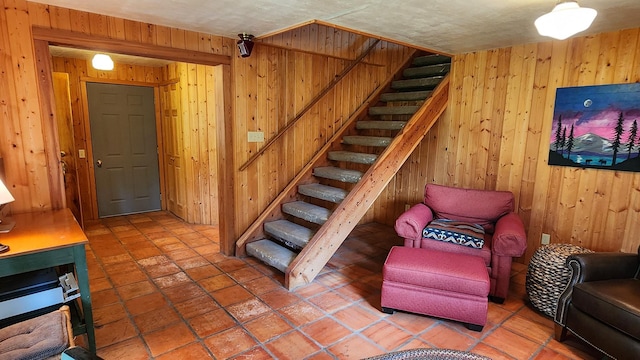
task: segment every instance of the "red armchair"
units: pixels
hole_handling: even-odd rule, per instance
[[[466,189],[430,184],[426,184],[424,202],[414,206],[401,215],[396,221],[395,228],[398,235],[404,238],[404,246],[467,254],[481,257],[487,266],[491,285],[489,295],[493,302],[502,303],[507,295],[509,287],[512,258],[522,256],[527,246],[526,235],[522,221],[514,211],[514,198],[512,193],[507,191],[494,191]],[[433,219],[447,219],[467,222],[481,225],[484,229],[484,246],[480,249],[457,244],[429,239],[423,237],[423,230]]]

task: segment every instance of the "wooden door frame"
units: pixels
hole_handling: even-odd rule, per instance
[[[220,249],[223,254],[234,255],[236,238],[235,229],[235,160],[233,154],[233,121],[232,94],[234,86],[232,86],[233,63],[230,56],[202,52],[133,42],[125,40],[102,37],[69,31],[32,26],[31,30],[34,44],[34,52],[40,84],[39,89],[42,114],[51,114],[47,118],[43,115],[43,124],[45,143],[45,151],[47,159],[49,183],[57,186],[52,186],[51,196],[52,208],[63,208],[64,194],[62,172],[58,165],[60,158],[57,136],[55,112],[51,111],[56,106],[52,99],[53,87],[51,83],[52,69],[49,45],[57,45],[163,59],[174,61],[214,66],[217,73],[222,76],[216,77],[216,98],[224,105],[217,107],[218,114],[223,121],[222,126],[217,126],[217,136],[219,209],[226,209],[218,212],[219,222]]]
[[[166,176],[164,172],[164,161],[160,155],[164,150],[162,138],[162,131],[160,111],[159,84],[153,83],[140,82],[82,77],[80,81],[81,100],[83,104],[84,116],[84,125],[86,137],[86,157],[88,162],[89,182],[92,186],[89,186],[90,203],[94,214],[99,214],[98,209],[97,193],[94,164],[93,149],[88,103],[87,82],[96,83],[118,85],[129,85],[153,88],[154,100],[154,111],[156,130],[157,152],[160,187],[160,192],[161,209],[166,211],[166,191],[165,187],[166,181]]]

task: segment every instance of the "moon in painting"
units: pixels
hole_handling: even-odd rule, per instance
[[[583,104],[585,108],[586,107],[587,108],[591,106],[592,104],[592,100],[590,99],[586,99]]]

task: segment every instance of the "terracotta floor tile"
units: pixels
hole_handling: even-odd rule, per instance
[[[204,338],[208,336],[228,329],[237,325],[236,321],[232,317],[228,315],[224,309],[218,309],[213,311],[197,316],[187,320],[191,327],[200,338]]]
[[[147,276],[139,269],[136,269],[129,272],[113,274],[108,277],[114,286],[120,286],[135,283],[142,281],[148,280]]]
[[[178,285],[189,284],[193,281],[183,272],[179,272],[174,274],[153,279],[153,282],[161,289],[178,286]]]
[[[204,340],[204,342],[214,356],[219,359],[225,359],[244,352],[258,344],[246,332],[242,327],[235,327],[214,335]]]
[[[360,359],[378,355],[387,352],[379,348],[361,336],[356,334],[351,336],[332,346],[328,349],[330,353],[337,357],[339,359]]]
[[[265,345],[275,356],[276,358],[283,359],[303,359],[320,350],[320,348],[311,340],[301,333],[297,331],[293,331],[273,340]]]
[[[279,310],[280,313],[292,323],[296,326],[301,326],[313,322],[324,316],[322,312],[313,306],[306,302],[299,302],[292,305],[290,305]]]
[[[265,314],[270,311],[270,308],[258,299],[257,298],[253,298],[236,304],[234,304],[226,307],[227,310],[238,322],[243,323]]]
[[[203,236],[198,233],[192,233],[196,235],[194,236],[196,237],[188,238],[187,238],[183,235],[179,236],[179,239],[184,243],[189,246],[189,247],[194,248],[201,246],[210,245],[211,241],[211,240]]]
[[[547,345],[547,348],[566,356],[572,359],[599,359],[603,357],[599,352],[588,345],[582,341],[570,335],[566,340],[561,343],[555,340],[551,340]]]
[[[183,318],[187,319],[210,312],[219,308],[218,304],[208,295],[204,295],[182,302],[178,303],[174,303],[174,307],[180,314]]]
[[[92,301],[92,305],[93,309],[97,309],[120,301],[120,300],[115,290],[113,288],[109,289],[103,290],[96,292],[91,292]],[[91,284],[91,279],[90,282]]]
[[[105,264],[103,268],[108,275],[111,275],[121,273],[126,273],[134,271],[139,271],[140,269],[136,263],[130,261],[121,262],[112,264]]]
[[[518,359],[530,358],[541,346],[530,340],[503,328],[498,328],[481,341],[488,345],[501,350],[505,353]]]
[[[192,279],[196,281],[201,280],[215,276],[221,274],[220,270],[214,266],[209,264],[209,265],[188,268],[184,269],[185,273]]]
[[[472,353],[485,356],[490,358],[493,360],[516,360],[512,357],[499,350],[488,345],[483,343],[479,343],[469,351],[473,352]]]
[[[143,259],[137,261],[138,264],[143,267],[146,268],[153,266],[172,263],[172,262],[168,257],[163,254],[160,255],[151,257]]]
[[[187,284],[180,285],[173,287],[162,289],[162,292],[168,297],[170,301],[174,303],[178,303],[186,301],[195,298],[208,295],[207,293],[195,283],[185,283]]]
[[[286,306],[294,304],[302,300],[301,298],[294,294],[293,294],[282,288],[266,293],[260,294],[260,298],[267,304],[274,309],[280,309]]]
[[[412,340],[398,348],[393,351],[396,351],[424,348],[431,348],[433,347],[420,339],[412,339]]]
[[[94,326],[98,327],[127,317],[124,306],[120,303],[116,303],[106,306],[92,309],[94,322]]]
[[[236,282],[229,276],[225,274],[222,274],[214,276],[208,278],[202,279],[197,282],[210,293],[224,288],[236,285]]]
[[[247,300],[255,296],[242,287],[238,285],[233,286],[229,287],[216,291],[211,294],[214,299],[222,306],[227,306]]]
[[[141,282],[135,283],[121,286],[116,288],[116,289],[120,296],[122,300],[127,300],[136,297],[152,293],[158,289],[149,281],[143,281]]]
[[[228,273],[233,279],[239,283],[243,284],[252,280],[262,277],[261,273],[253,268],[246,266]]]
[[[186,245],[182,243],[183,248],[177,249],[166,253],[168,257],[175,261],[187,259],[195,257],[199,257],[198,253],[191,249]]]
[[[168,306],[163,308],[158,309],[135,316],[133,320],[139,331],[143,334],[151,332],[181,321],[181,320],[176,311],[172,308]]]
[[[162,254],[161,250],[156,247],[154,246],[156,245],[149,245],[151,246],[147,246],[133,249],[129,250],[131,255],[134,259],[139,260],[155,256]]]
[[[237,258],[229,257],[229,258],[223,261],[216,263],[216,266],[220,268],[222,270],[227,273],[231,273],[236,270],[241,269],[247,266],[245,262],[242,260]]]
[[[505,309],[500,305],[489,301],[488,306],[488,310],[487,321],[495,324],[499,324],[503,322],[515,313]]]
[[[324,317],[319,320],[308,325],[301,327],[301,331],[311,338],[325,347],[335,343],[352,334],[351,331],[331,318],[327,317]]]
[[[281,316],[273,312],[270,312],[245,324],[245,328],[259,340],[264,343],[293,329]]]
[[[539,344],[544,344],[554,336],[554,329],[550,327],[523,317],[519,315],[515,315],[504,322],[502,327],[535,342]]]
[[[128,245],[142,242],[144,243],[148,242],[148,241],[147,237],[142,234],[142,233],[138,231],[137,234],[132,235],[124,236],[119,235],[118,237],[122,243]]]
[[[548,316],[543,314],[537,310],[532,307],[528,302],[524,307],[519,310],[516,314],[523,317],[535,322],[539,323],[545,326],[552,328],[554,327],[554,320]]]
[[[178,323],[151,333],[143,334],[143,338],[147,344],[153,356],[157,356],[186,345],[195,341],[196,340],[195,336],[187,326],[183,322]]]
[[[366,336],[379,346],[384,347],[388,352],[398,347],[412,337],[411,334],[397,327],[391,323],[385,321],[381,321],[362,331],[362,335]]]
[[[343,274],[337,271],[333,271],[322,275],[316,278],[319,283],[329,288],[334,288],[342,286],[348,284],[351,280]]]
[[[255,295],[259,295],[275,290],[284,288],[281,284],[275,281],[270,278],[264,276],[260,276],[260,277],[243,283],[244,286]]]
[[[564,355],[558,353],[553,350],[544,348],[533,358],[536,360],[569,360],[570,358]]]
[[[358,331],[366,327],[371,325],[380,319],[379,317],[364,309],[357,305],[353,305],[346,308],[335,313],[334,317],[340,321],[345,325],[353,330]]]
[[[90,281],[90,289],[91,293],[96,293],[105,290],[110,289],[113,287],[111,283],[108,279],[104,277],[99,277],[101,278],[91,278]]]
[[[306,298],[326,292],[329,288],[321,284],[314,282],[311,283],[303,286],[302,286],[294,290],[293,292],[298,295],[302,297]]]
[[[167,301],[163,295],[159,292],[155,292],[134,298],[125,302],[125,306],[128,312],[133,316],[139,315],[148,312],[156,310],[167,306],[168,305]]]
[[[310,298],[309,301],[324,311],[328,313],[332,313],[338,310],[348,306],[352,303],[347,300],[336,292],[332,290],[321,294]]]
[[[95,326],[96,347],[99,349],[129,339],[136,337],[138,334],[134,324],[127,318],[123,318],[116,321],[100,326]]]
[[[110,248],[110,252],[114,252],[112,256],[105,256],[101,255],[102,257],[102,263],[106,265],[107,264],[112,264],[124,262],[133,260],[133,258],[127,253],[125,249],[119,246],[115,247],[115,246]]]
[[[210,265],[209,261],[207,260],[203,257],[199,255],[196,255],[191,257],[182,259],[174,259],[174,261],[178,266],[184,270],[200,267]]]
[[[230,359],[235,360],[269,360],[274,358],[263,348],[258,346],[236,356],[231,357]]]
[[[100,349],[97,351],[97,355],[104,359],[116,359],[139,360],[146,360],[150,358],[150,355],[145,343],[138,337],[135,337]]]
[[[175,264],[171,262],[166,263],[159,264],[155,265],[147,266],[146,265],[145,270],[149,275],[153,279],[162,277],[175,274],[181,272],[181,269]]]
[[[438,322],[436,319],[430,317],[414,314],[402,312],[395,312],[394,314],[387,317],[387,321],[394,323],[409,332],[415,335],[419,334],[423,332]]]
[[[191,359],[195,360],[208,359],[213,359],[213,358],[209,351],[202,344],[198,343],[192,343],[187,345],[170,351],[154,359],[159,360],[168,360]]]
[[[421,335],[420,338],[435,346],[435,347],[459,350],[465,351],[471,348],[476,343],[476,339],[460,333],[442,324],[437,324]]]

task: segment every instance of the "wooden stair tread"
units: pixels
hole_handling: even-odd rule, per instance
[[[265,233],[282,242],[286,245],[295,248],[304,248],[304,247],[314,235],[315,231],[312,230],[301,225],[296,224],[287,220],[282,219],[265,223],[264,226]]]
[[[302,201],[294,201],[282,205],[283,212],[307,221],[313,223],[321,225],[325,223],[331,214],[331,211],[325,208]]]
[[[298,255],[294,252],[267,239],[263,239],[246,244],[247,254],[254,257],[284,273],[289,265],[295,258]]]
[[[364,153],[345,151],[332,151],[328,153],[328,159],[335,161],[340,161],[356,163],[363,164],[373,164],[378,156],[374,154]]]
[[[313,172],[313,176],[336,180],[347,183],[354,183],[358,182],[361,178],[363,174],[362,172],[355,170],[344,169],[336,167],[326,166],[328,167],[320,167],[314,168]]]

